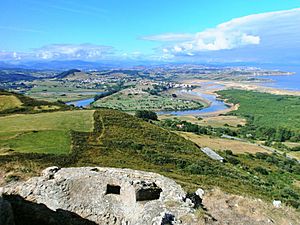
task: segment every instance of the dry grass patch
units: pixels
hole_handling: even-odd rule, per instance
[[[259,152],[264,152],[269,153],[267,150],[254,144],[239,141],[235,140],[229,140],[216,137],[213,137],[205,135],[198,135],[193,133],[181,132],[176,132],[179,134],[189,140],[190,140],[198,145],[202,147],[207,147],[211,148],[215,150],[230,150],[235,153],[238,154],[242,154],[247,152],[253,154]]]
[[[199,125],[209,126],[207,125],[209,125],[213,127],[220,127],[226,125],[224,124],[228,124],[230,126],[237,127],[238,125],[242,125],[243,127],[246,123],[246,120],[242,118],[240,118],[236,116],[215,116],[211,117],[203,118],[203,120],[199,121]]]
[[[16,108],[21,106],[22,104],[22,102],[16,97],[12,95],[0,95],[0,111],[4,111],[4,110]]]
[[[199,119],[195,116],[191,115],[178,116],[168,115],[160,115],[159,118],[160,120],[169,119],[174,119],[176,118],[180,120],[185,121],[202,126],[222,127],[225,127],[226,124],[232,127],[237,127],[238,125],[242,125],[243,127],[246,123],[246,120],[242,118],[240,118],[236,116],[217,116],[205,117],[201,119]]]
[[[290,152],[286,155],[292,156],[291,157],[296,159],[299,160],[300,160],[300,152]]]

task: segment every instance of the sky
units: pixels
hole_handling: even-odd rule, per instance
[[[274,63],[278,62],[295,63],[300,62],[300,0],[165,0],[153,0],[149,1],[133,0],[49,0],[45,1],[35,0],[0,0],[0,61],[48,60],[83,60],[90,61],[113,60],[138,60],[169,61],[178,62],[182,61],[195,62],[261,62]]]

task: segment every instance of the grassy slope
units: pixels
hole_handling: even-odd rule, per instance
[[[13,115],[2,117],[0,117],[0,132],[21,131],[46,130],[67,130],[72,129],[78,131],[92,131],[93,119],[92,120],[93,111],[87,110],[79,110],[77,111],[73,111],[53,112],[33,114],[28,115],[22,114]]]
[[[22,102],[16,97],[12,95],[0,95],[0,111],[1,111],[14,108],[20,107],[22,104]]]
[[[249,115],[254,116],[254,125],[265,127],[272,127],[277,128],[281,127],[286,128],[297,131],[300,131],[300,97],[292,96],[287,96],[275,95],[264,93],[250,91],[236,90],[226,90],[218,92],[222,97],[233,103],[240,103],[240,106],[238,110],[233,112],[233,114],[244,117]]]
[[[60,154],[69,152],[70,150],[71,141],[70,130],[90,132],[93,128],[93,111],[84,111],[69,111],[33,114],[20,114],[0,117],[0,154],[12,149],[18,152],[52,153]]]
[[[157,172],[175,179],[179,183],[187,190],[194,190],[199,187],[212,187],[217,186],[228,192],[241,194],[245,194],[270,200],[277,198],[286,201],[290,199],[297,202],[297,198],[300,198],[300,188],[293,185],[300,180],[300,167],[279,156],[264,156],[265,159],[249,155],[233,156],[224,156],[233,162],[224,164],[212,160],[202,153],[195,144],[171,132],[121,112],[113,110],[104,109],[94,112],[94,132],[71,132],[72,142],[72,153],[68,155],[25,154],[17,153],[0,156],[0,169],[8,174],[6,179],[15,179],[15,176],[31,176],[47,166],[103,166],[138,169]],[[261,166],[268,170],[268,175],[261,174],[254,169]],[[291,172],[298,168],[298,173]],[[239,163],[232,161],[234,157]],[[277,160],[277,165],[274,164],[273,160]],[[290,163],[290,167],[284,168]]]
[[[70,107],[58,102],[52,102],[52,103],[45,101],[40,100],[36,100],[26,96],[12,92],[4,91],[5,90],[0,90],[0,116],[13,114],[18,113],[26,114],[51,111],[59,111],[68,110],[72,108]],[[2,99],[5,99],[4,103],[3,103]]]
[[[0,153],[7,154],[7,152],[12,150],[23,153],[30,153],[28,152],[37,153],[62,154],[66,154],[70,152],[70,148],[71,140],[70,134],[68,131],[60,130],[49,130],[51,131],[27,132],[21,132],[17,133],[17,132],[13,133],[9,138],[0,139]]]

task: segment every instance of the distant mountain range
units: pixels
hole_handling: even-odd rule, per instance
[[[119,68],[121,69],[142,65],[155,65],[153,64],[159,65],[159,63],[146,62],[120,61],[110,61],[92,62],[88,61],[74,60],[61,61],[55,60],[57,61],[38,61],[16,62],[0,62],[0,69],[5,69],[9,68],[12,69],[20,68],[25,69],[48,70],[53,70],[64,71],[76,68],[80,70],[98,70],[115,69]]]
[[[63,71],[68,70],[73,68],[77,68],[81,70],[90,70],[105,69],[109,69],[115,67],[115,64],[96,62],[90,62],[84,61],[74,60],[72,61],[33,61],[12,63],[4,62],[0,62],[0,68],[18,68],[27,69],[46,70],[59,70]]]
[[[288,66],[284,64],[281,65],[253,63],[245,62],[223,63],[198,63],[196,62],[192,63],[176,62],[178,63],[173,62],[143,61],[110,61],[108,60],[95,62],[93,61],[71,60],[67,60],[63,61],[59,60],[53,61],[0,61],[0,69],[16,69],[37,70],[61,71],[61,72],[70,70],[75,68],[82,71],[97,70],[106,70],[131,69],[136,68],[145,67],[149,68],[158,66],[161,67],[191,66],[189,65],[197,66],[218,67],[238,67],[242,66],[247,67],[254,67],[272,69],[277,69]],[[288,65],[293,67],[296,65]]]

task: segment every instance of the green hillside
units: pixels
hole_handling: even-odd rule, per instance
[[[3,115],[7,115],[15,113],[21,113],[23,114],[44,112],[51,111],[55,111],[68,110],[71,108],[63,103],[57,102],[51,102],[36,100],[18,93],[10,92],[3,90],[0,89],[0,116]]]
[[[228,192],[253,196],[269,200],[276,198],[281,199],[297,208],[300,204],[300,188],[296,185],[300,179],[300,165],[294,160],[287,159],[280,155],[259,153],[255,155],[234,155],[227,151],[222,154],[228,162],[222,163],[209,159],[195,144],[172,132],[119,111],[106,109],[94,111],[65,111],[62,118],[72,118],[73,113],[93,115],[93,131],[88,131],[90,123],[83,125],[72,125],[72,119],[67,119],[70,129],[70,154],[52,154],[9,152],[0,156],[0,169],[6,173],[6,181],[13,180],[35,175],[43,168],[55,165],[64,167],[75,166],[104,166],[137,169],[156,172],[173,178],[187,190],[192,191],[199,187],[209,188],[217,186]],[[48,133],[39,132],[31,134],[36,136],[26,139],[33,140],[31,148],[34,149],[38,147],[40,142],[46,137]],[[45,123],[40,123],[39,128],[47,127],[47,117],[54,118],[56,113],[50,116],[51,113],[40,113],[39,118],[45,116]],[[17,118],[20,123],[32,114],[9,116]],[[19,143],[20,149],[24,140],[15,139],[14,143]],[[61,126],[57,124],[55,128],[60,132],[66,132],[66,130],[60,130]],[[9,130],[2,133],[9,135]],[[51,152],[45,148],[44,153]],[[4,116],[3,121],[8,119]],[[61,137],[64,135],[54,134]],[[28,148],[25,152],[30,152]]]

